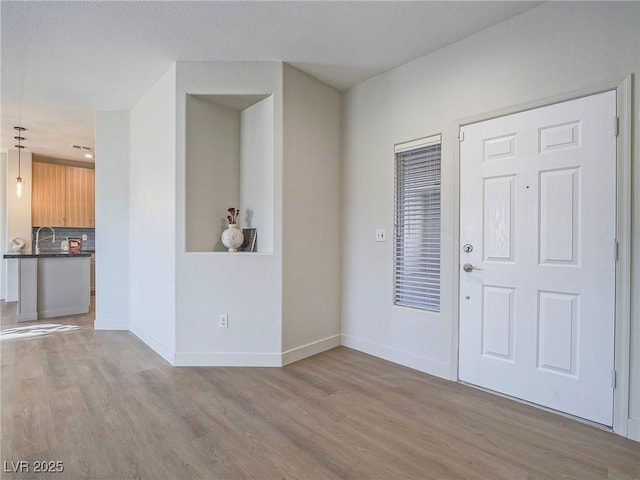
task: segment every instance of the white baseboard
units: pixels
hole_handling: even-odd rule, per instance
[[[96,319],[94,322],[94,330],[118,330],[129,331],[129,322],[125,320],[107,319]]]
[[[7,294],[5,301],[8,303],[11,302],[17,302],[18,300],[18,295],[16,294]]]
[[[183,367],[190,366],[205,366],[258,367],[282,367],[282,355],[278,353],[237,353],[233,352],[223,353],[193,352],[180,353],[175,353],[175,361],[174,366],[179,366]]]
[[[39,319],[38,314],[37,312],[28,312],[30,313],[22,314],[16,314],[16,322],[20,322],[35,321]]]
[[[339,334],[330,337],[298,347],[283,352],[282,357],[282,364],[283,366],[323,352],[339,346],[341,345],[342,336]]]
[[[175,352],[151,335],[146,332],[142,327],[132,322],[129,325],[129,330],[142,341],[164,359],[173,366],[176,366],[176,356]]]
[[[174,366],[222,366],[245,367],[280,367],[322,352],[341,345],[341,335],[336,335],[315,342],[280,353],[214,352],[176,352]]]
[[[364,339],[346,335],[342,335],[342,345],[404,366],[432,375],[449,380],[451,372],[451,366],[446,363],[441,363],[423,356],[417,355],[373,342]]]
[[[38,319],[43,319],[80,314],[87,314],[90,310],[90,306],[84,307],[72,307],[60,309],[54,309],[50,310],[38,311]]]
[[[628,424],[627,437],[633,440],[640,442],[640,420],[631,418],[628,419]]]

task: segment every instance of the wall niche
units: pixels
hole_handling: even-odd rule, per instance
[[[208,95],[186,94],[186,252],[227,252],[220,240],[221,233],[227,227],[226,210],[232,206],[240,209],[239,223],[241,228],[257,228],[257,252],[273,254],[274,209],[274,113],[273,96],[269,94],[221,95]]]

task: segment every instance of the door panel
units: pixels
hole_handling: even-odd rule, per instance
[[[465,126],[461,146],[461,245],[472,244],[473,251],[460,251],[460,380],[481,386],[607,425],[612,425],[613,391],[611,381],[613,367],[615,270],[615,191],[616,141],[612,127],[616,114],[615,91],[596,95]],[[462,267],[467,263],[475,269],[466,272]]]
[[[578,261],[578,248],[581,243],[579,238],[580,198],[580,168],[571,168],[544,172],[540,172],[540,237],[539,248],[541,264],[552,265],[552,264],[577,265]]]
[[[482,337],[482,354],[486,356],[491,356],[502,359],[513,361],[514,357],[513,337],[514,329],[514,303],[515,289],[488,285],[483,285]]]
[[[554,292],[539,292],[538,313],[538,368],[553,372],[558,372],[575,376],[576,374],[578,320],[580,316],[578,312],[580,297],[574,294]]]
[[[514,211],[514,176],[507,176],[484,179],[484,223],[483,227],[484,235],[484,259],[490,261],[513,261],[513,242],[514,238],[513,231],[514,221],[513,217]]]

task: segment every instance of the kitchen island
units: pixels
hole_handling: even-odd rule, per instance
[[[2,256],[6,259],[15,259],[18,263],[18,302],[16,320],[22,322],[68,315],[88,313],[90,306],[90,262],[91,252],[68,252],[56,251],[44,252],[37,253],[8,253]]]

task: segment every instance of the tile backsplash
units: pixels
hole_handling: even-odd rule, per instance
[[[82,239],[82,235],[87,235],[87,240],[82,240],[82,250],[95,251],[95,229],[91,228],[74,228],[54,227],[56,240],[54,244],[51,240],[51,233],[49,229],[44,229],[41,231],[40,250],[61,250],[61,242],[67,238],[78,238]],[[36,233],[39,227],[34,227],[32,230],[32,240],[34,246],[35,244]]]

